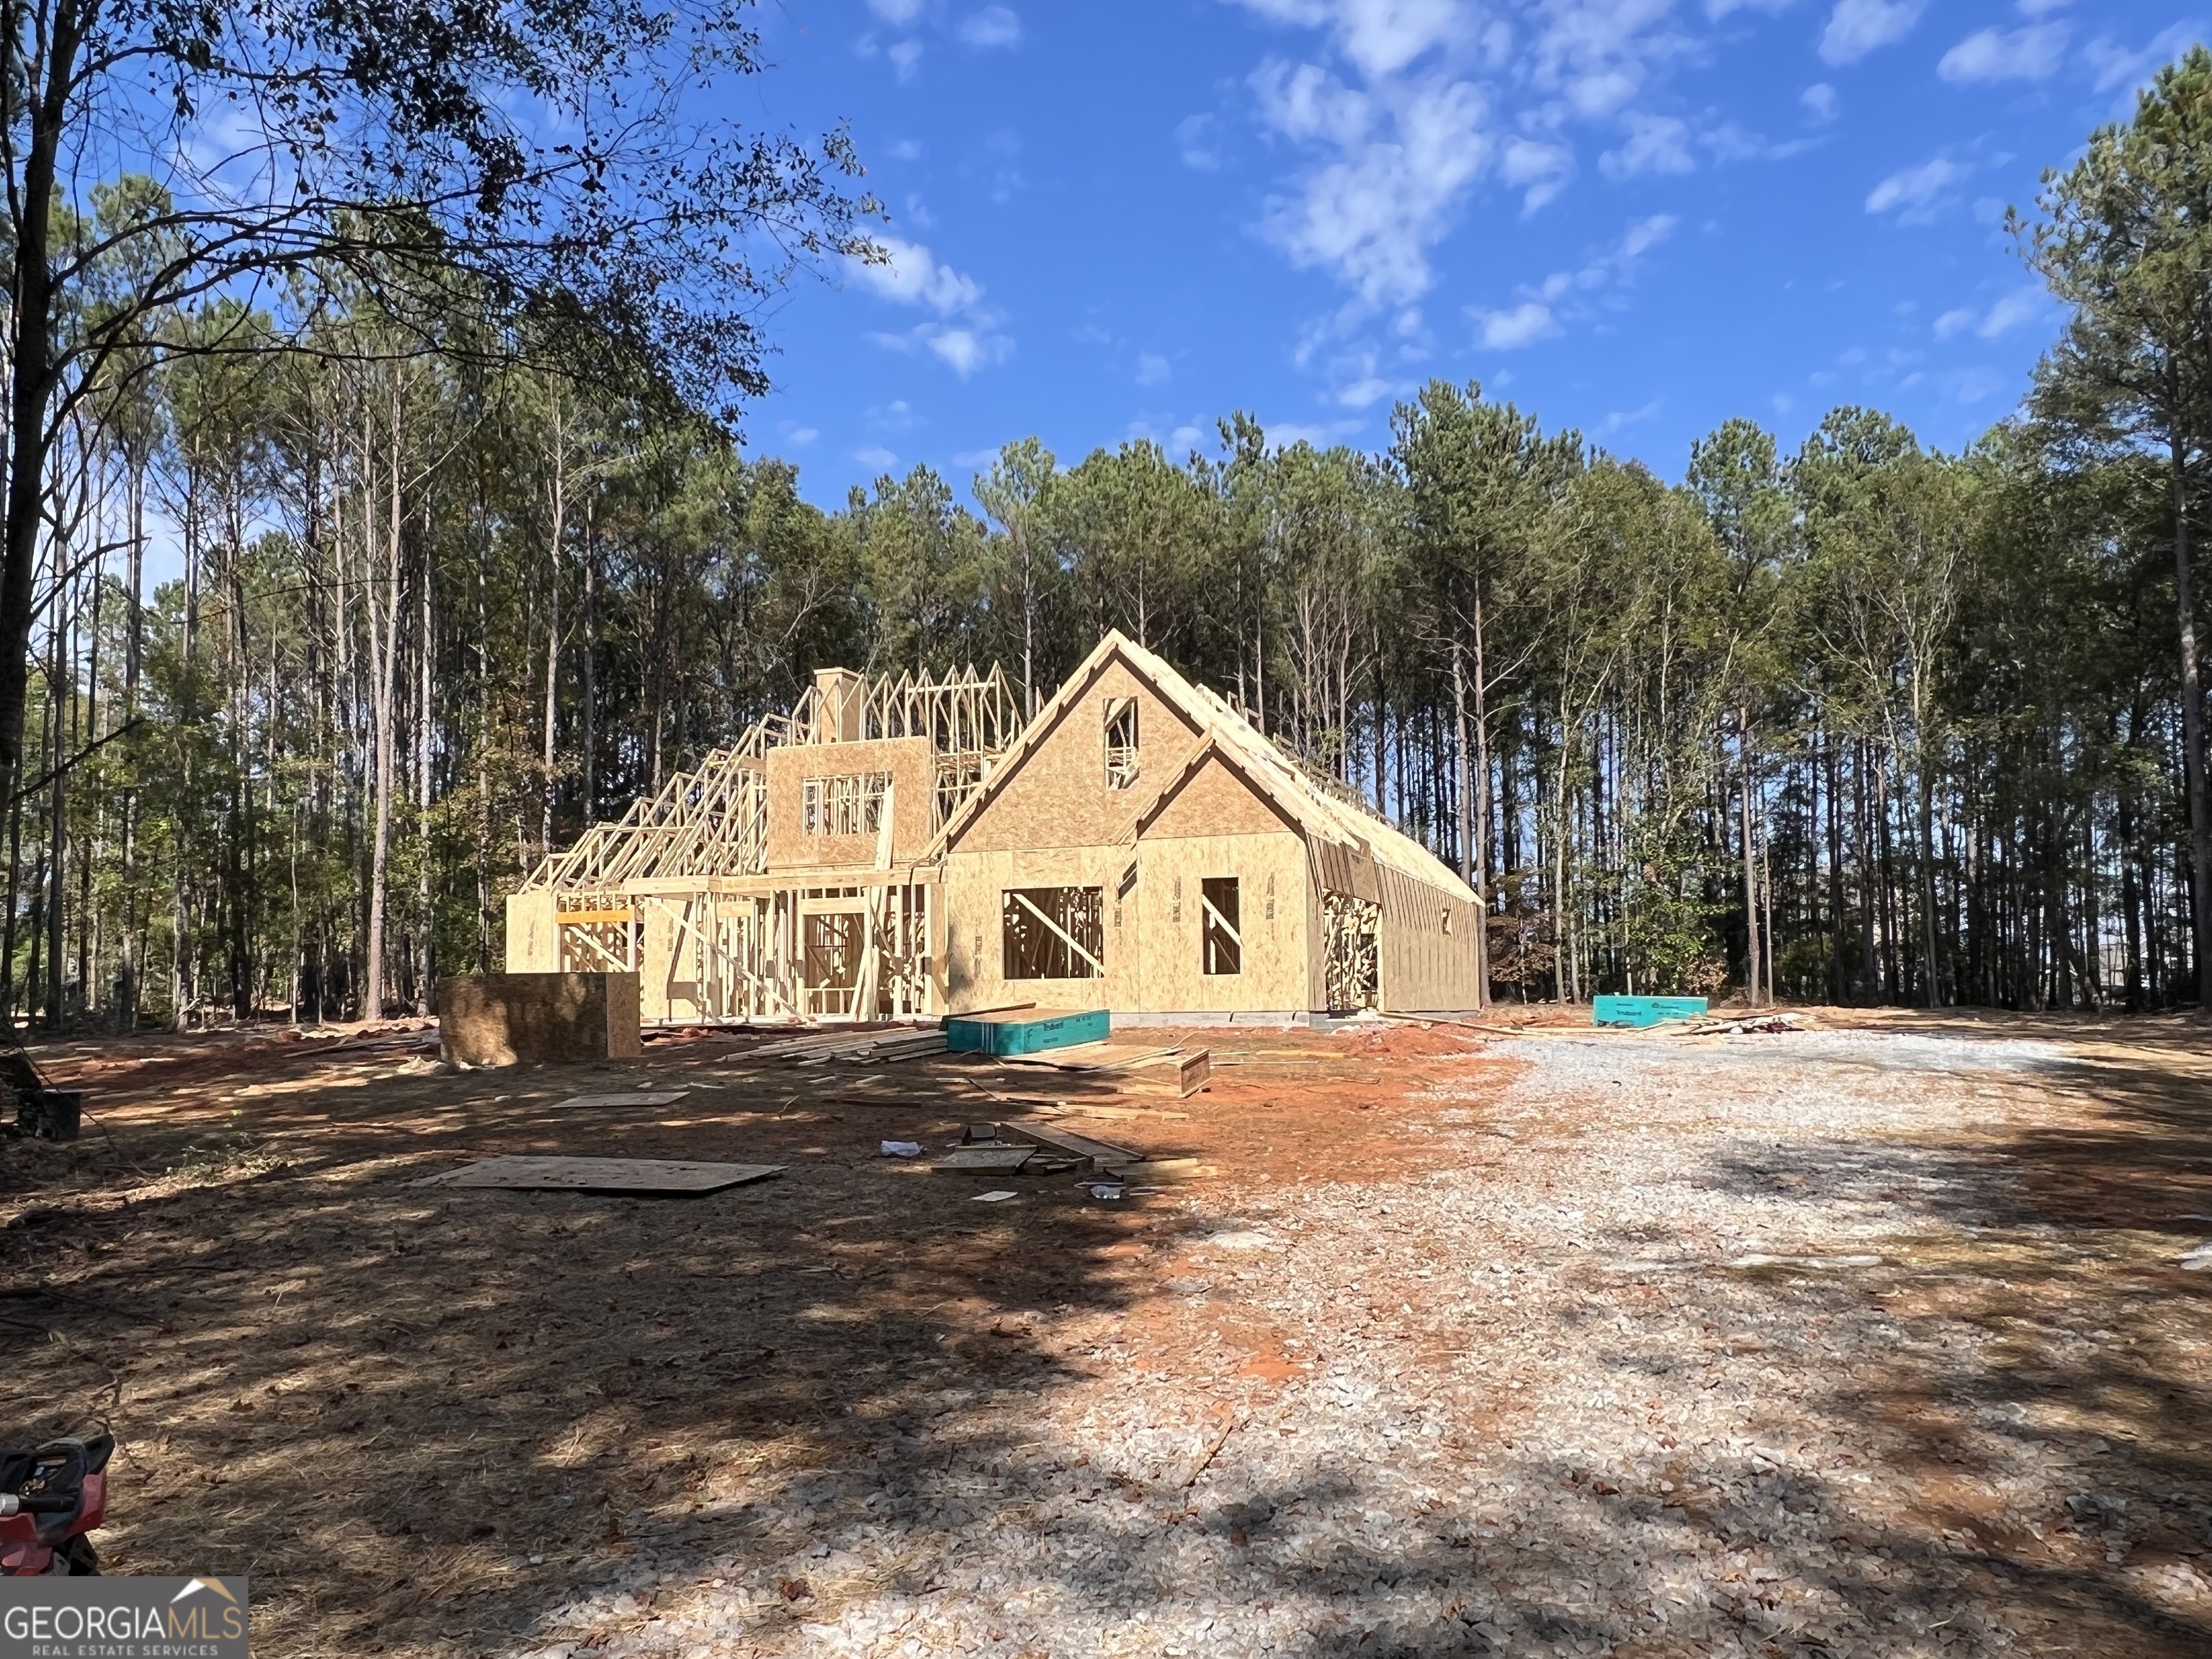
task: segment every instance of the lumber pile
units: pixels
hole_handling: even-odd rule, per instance
[[[1123,1074],[1115,1086],[1133,1093],[1169,1093],[1185,1099],[1206,1088],[1211,1076],[1211,1051],[1205,1049],[1186,1052],[1183,1045],[1132,1052],[1102,1041],[1064,1048],[1054,1053],[998,1057],[1002,1066],[1039,1066],[1063,1072]]]
[[[1812,1025],[1803,1017],[1786,1011],[1777,1011],[1709,1019],[1694,1024],[1678,1027],[1674,1034],[1692,1036],[1731,1036],[1778,1033],[1810,1030]]]
[[[810,1033],[769,1043],[751,1051],[751,1057],[779,1059],[795,1065],[817,1065],[828,1063],[884,1064],[945,1053],[948,1046],[943,1031],[892,1029],[861,1031],[830,1030]]]
[[[939,1174],[997,1176],[1078,1174],[1096,1196],[1119,1198],[1127,1188],[1195,1178],[1212,1172],[1190,1158],[1150,1159],[1133,1149],[1052,1127],[1033,1123],[1000,1122],[968,1124],[959,1146],[950,1149],[928,1167]]]

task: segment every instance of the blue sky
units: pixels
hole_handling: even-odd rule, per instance
[[[966,495],[971,473],[1005,441],[1035,432],[1067,464],[1134,435],[1211,449],[1217,417],[1249,409],[1278,437],[1385,447],[1392,403],[1431,376],[1480,380],[1491,392],[1678,478],[1692,439],[1732,415],[1758,418],[1792,449],[1829,406],[1857,402],[1888,410],[1937,447],[1963,446],[2015,404],[2057,319],[2002,230],[2006,205],[2031,206],[2042,168],[2066,164],[2094,127],[2129,112],[2136,85],[2204,31],[2167,0],[788,0],[763,10],[772,73],[724,95],[738,119],[812,129],[846,118],[890,217],[878,230],[892,263],[804,280],[769,318],[777,389],[748,418],[749,447],[798,462],[807,495],[834,506],[850,484],[927,461]]]

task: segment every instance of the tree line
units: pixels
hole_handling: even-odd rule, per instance
[[[329,1019],[428,1008],[436,976],[498,966],[502,898],[544,855],[800,692],[820,665],[931,672],[997,660],[1034,708],[1110,627],[1216,686],[1328,787],[1404,824],[1486,895],[1488,982],[1504,999],[1678,991],[1854,1003],[2154,1009],[2197,999],[2209,866],[2191,532],[2212,415],[2212,61],[2199,50],[2160,75],[2133,121],[2101,131],[2015,231],[2071,318],[2017,413],[1960,453],[1938,452],[1879,410],[1838,408],[1792,448],[1751,421],[1729,421],[1695,444],[1680,484],[1490,395],[1437,380],[1398,407],[1380,453],[1278,441],[1242,413],[1188,457],[1133,441],[1065,465],[1034,437],[1007,443],[963,498],[927,465],[814,507],[788,461],[750,456],[674,358],[599,339],[559,304],[509,304],[483,261],[392,280],[386,251],[350,245],[298,292],[155,292],[111,258],[56,337],[84,338],[125,308],[39,456],[19,785],[10,791],[0,1014],[52,1027],[281,1016]],[[71,236],[176,216],[161,184],[121,177]],[[814,176],[792,187],[833,246],[867,258],[850,204]],[[158,537],[182,574],[149,586],[145,565]]]

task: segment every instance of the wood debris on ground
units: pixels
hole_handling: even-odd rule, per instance
[[[834,1027],[768,1042],[746,1050],[742,1057],[780,1059],[795,1065],[818,1065],[833,1061],[854,1064],[886,1064],[946,1053],[946,1042],[943,1030],[908,1026],[888,1029],[855,1029]]]
[[[151,1042],[180,1062],[100,1073],[106,1140],[13,1145],[0,1224],[54,1293],[12,1300],[0,1408],[26,1424],[97,1413],[125,1441],[102,1555],[126,1573],[252,1559],[257,1651],[539,1659],[1036,1653],[1424,1654],[2179,1659],[2212,1649],[2212,1510],[2194,1475],[2212,1455],[2212,1276],[2188,1267],[2212,1228],[2212,1062],[2197,1025],[1897,1014],[1737,1043],[1589,1032],[1565,1010],[1541,1036],[1488,1043],[1450,1027],[1205,1034],[1220,1068],[1181,1114],[1088,1123],[994,1101],[1004,1071],[945,1056],[855,1073],[737,1064],[724,1040],[562,1075],[404,1074],[404,1051]],[[699,1203],[411,1185],[467,1158],[557,1156],[581,1123],[609,1158],[782,1164],[788,1173]],[[1066,1131],[1138,1158],[1054,1178],[924,1179],[882,1139],[1074,1159],[1011,1127]],[[547,1112],[563,1095],[712,1085],[713,1112]],[[186,1149],[216,1144],[241,1099],[260,1158],[178,1174]],[[1119,1073],[1056,1073],[1040,1097],[1110,1104]],[[102,1054],[77,1049],[52,1074],[71,1087]],[[318,1485],[303,1502],[298,1448],[313,1443]]]
[[[1675,1036],[1700,1036],[1775,1034],[1814,1030],[1811,1021],[1792,1011],[1753,1011],[1737,1015],[1710,1018],[1702,1021],[1677,1023],[1658,1028]]]

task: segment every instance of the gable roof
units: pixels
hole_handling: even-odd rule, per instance
[[[1158,655],[1110,629],[994,766],[990,776],[939,832],[933,852],[948,851],[1109,665],[1117,658],[1202,738],[1198,753],[1133,820],[1130,833],[1138,833],[1200,769],[1195,762],[1206,754],[1219,755],[1244,781],[1310,839],[1372,860],[1469,902],[1479,902],[1473,890],[1429,850],[1385,821],[1327,792],[1215,691],[1192,683]]]

